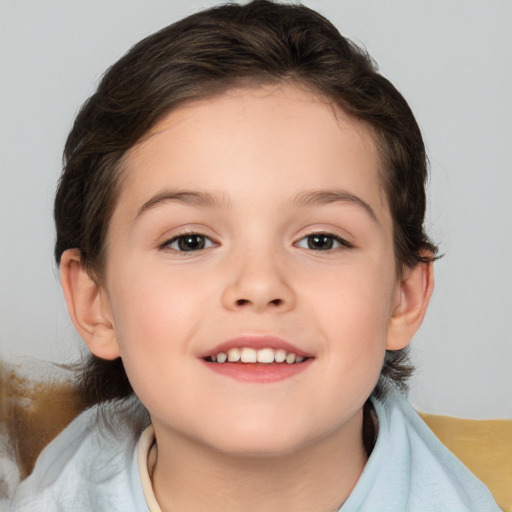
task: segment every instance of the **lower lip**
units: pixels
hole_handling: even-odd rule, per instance
[[[203,360],[203,363],[211,370],[220,374],[243,382],[262,383],[269,383],[278,382],[292,377],[302,372],[308,368],[312,361],[312,357],[301,363],[290,364],[284,363],[263,364],[241,363],[213,363]]]

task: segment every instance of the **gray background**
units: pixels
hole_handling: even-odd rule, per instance
[[[477,418],[512,418],[512,152],[512,2],[508,0],[314,0],[303,2],[330,18],[344,34],[367,47],[385,75],[405,94],[425,135],[432,167],[428,227],[446,256],[436,264],[437,286],[426,321],[413,343],[413,355],[417,368],[410,395],[414,404],[425,411]],[[51,209],[64,141],[78,107],[92,93],[100,74],[135,42],[176,19],[215,2],[208,1],[108,0],[0,0],[0,328],[1,358],[28,363],[24,356],[56,361],[72,361],[82,344],[68,320],[52,260],[53,229]]]

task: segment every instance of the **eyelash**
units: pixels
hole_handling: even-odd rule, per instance
[[[330,247],[326,249],[316,249],[316,251],[321,252],[326,252],[328,253],[342,248],[349,249],[355,246],[347,240],[339,236],[326,232],[316,232],[307,235],[300,239],[295,245],[300,247],[299,242],[307,239],[308,247],[301,247],[307,249],[314,250],[310,245],[309,241],[315,237],[319,238],[324,237],[334,243],[334,242],[339,244],[339,247]]]
[[[184,255],[188,253],[198,252],[218,245],[209,237],[200,233],[194,232],[187,233],[184,233],[167,240],[158,247],[163,250],[170,249],[179,254]],[[318,232],[309,234],[303,237],[297,242],[294,245],[298,247],[315,251],[328,253],[342,248],[349,249],[354,247],[352,243],[341,237],[330,233],[322,232]],[[187,237],[191,238],[196,236],[196,242],[198,238],[200,238],[203,246],[195,249],[183,250],[185,249],[179,247],[180,241],[184,241]],[[315,237],[317,238],[324,237],[324,242],[329,242],[333,245],[337,242],[338,247],[319,248],[315,249],[310,246],[315,243],[312,239]],[[298,244],[306,239],[307,248]],[[172,247],[173,244],[178,244],[178,247]]]
[[[176,236],[166,241],[159,246],[161,250],[170,249],[178,253],[184,254],[188,253],[197,252],[218,245],[209,237],[200,233],[194,232],[187,232]],[[207,247],[201,247],[198,249],[187,250],[183,250],[179,248],[173,248],[172,245],[178,242],[178,245],[181,239],[182,241],[188,237],[193,238],[191,237],[201,238],[205,244],[210,241],[211,245]]]

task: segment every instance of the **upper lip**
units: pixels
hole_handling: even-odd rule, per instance
[[[205,358],[222,352],[226,352],[232,348],[243,348],[245,347],[257,350],[265,348],[270,348],[275,350],[279,349],[283,349],[290,353],[292,353],[305,358],[313,357],[312,354],[299,348],[291,343],[279,337],[272,335],[242,335],[231,338],[200,354],[199,355],[200,358]]]

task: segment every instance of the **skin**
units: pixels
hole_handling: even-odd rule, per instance
[[[163,510],[332,511],[351,493],[365,465],[366,455],[362,442],[362,408],[378,378],[386,350],[406,347],[422,320],[432,289],[432,268],[424,263],[397,276],[393,249],[392,220],[381,182],[380,162],[370,131],[320,97],[291,84],[231,90],[215,98],[188,104],[169,114],[128,155],[119,199],[108,230],[106,279],[99,287],[82,268],[78,251],[66,251],[61,264],[62,281],[71,317],[92,352],[105,359],[121,356],[133,388],[150,413],[159,449],[153,479],[155,493]],[[306,369],[293,377],[272,383],[244,382],[211,371],[199,355],[225,341],[239,335],[281,337],[312,356]],[[200,234],[203,250],[179,252],[178,237],[188,233]],[[161,198],[177,191],[205,192],[215,196],[216,202]],[[317,191],[344,193],[341,200],[300,202],[298,198]],[[328,234],[329,251],[309,246],[313,234]]]

